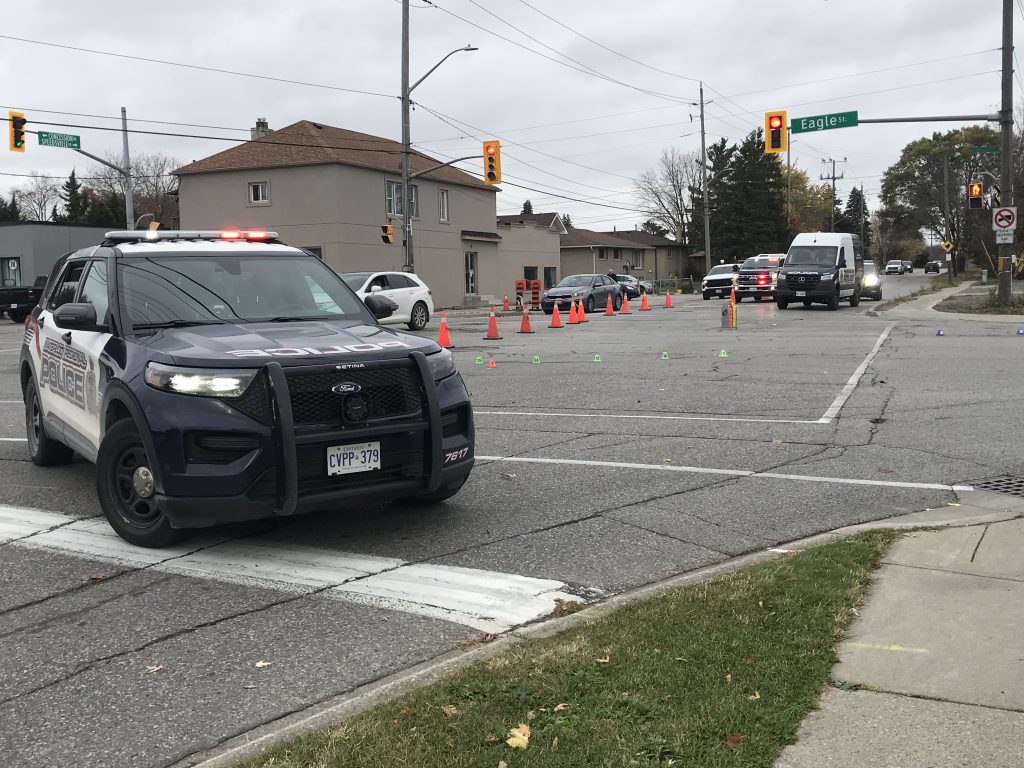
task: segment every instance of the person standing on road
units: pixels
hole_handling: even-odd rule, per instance
[[[607,273],[607,276],[611,278],[612,280],[617,282],[617,275],[614,270],[610,268]]]

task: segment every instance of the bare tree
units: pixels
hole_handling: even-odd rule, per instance
[[[689,189],[696,185],[700,167],[697,153],[685,153],[673,148],[663,151],[656,168],[644,172],[634,181],[634,188],[645,214],[656,223],[667,229],[681,242],[687,227]]]
[[[177,178],[169,173],[185,163],[179,159],[159,153],[139,153],[132,158],[133,199],[136,218],[149,213],[165,227],[169,226],[172,219],[178,217],[178,199],[173,193],[177,188]],[[88,186],[106,196],[117,195],[123,199],[125,191],[123,176],[107,166],[98,165],[90,169]],[[107,153],[106,160],[119,166],[123,159],[115,153]]]
[[[28,221],[45,221],[49,220],[54,206],[59,199],[60,186],[56,180],[32,171],[30,181],[14,189],[23,217]]]

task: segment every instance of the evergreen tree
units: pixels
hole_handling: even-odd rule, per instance
[[[569,214],[564,213],[561,218],[563,225],[567,230],[573,228],[572,222]]]
[[[846,231],[863,236],[863,246],[867,249],[871,244],[871,232],[870,213],[863,194],[863,188],[854,187],[849,194],[843,214],[843,221],[844,229],[840,230],[837,226],[837,231]]]
[[[17,222],[22,220],[16,193],[12,191],[11,198],[9,202],[0,197],[0,222]]]
[[[653,220],[653,219],[649,219],[640,225],[640,230],[648,234],[660,236],[664,236],[670,231]]]
[[[524,203],[521,211],[521,215],[529,215],[533,214],[533,207],[531,202],[528,198]]]
[[[103,192],[85,186],[83,193],[88,207],[82,222],[99,226],[106,226],[119,227],[125,225],[125,211],[124,196],[114,192]]]
[[[88,209],[88,197],[83,192],[81,183],[77,180],[74,168],[69,177],[62,186],[60,196],[64,206],[64,211],[56,220],[66,223],[84,223]]]

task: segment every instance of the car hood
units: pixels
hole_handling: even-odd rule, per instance
[[[546,295],[552,298],[570,297],[574,295],[579,296],[588,293],[592,290],[591,287],[568,287],[560,288],[556,287],[547,290]]]
[[[723,282],[732,281],[734,276],[736,273],[732,272],[718,275],[710,275],[705,277],[704,280],[708,282]]]
[[[835,272],[836,266],[804,265],[793,265],[792,267],[786,266],[782,267],[780,271],[780,276],[806,274],[829,274]]]
[[[175,365],[252,367],[273,360],[285,366],[336,362],[378,360],[402,358],[414,351],[430,354],[441,349],[433,341],[372,325],[339,321],[318,320],[275,323],[222,324],[158,330],[151,335],[143,334],[133,338],[136,343],[168,356]]]

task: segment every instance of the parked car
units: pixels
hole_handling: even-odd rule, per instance
[[[369,295],[380,295],[394,302],[399,308],[388,318],[380,320],[381,324],[405,324],[412,330],[423,330],[434,311],[431,289],[415,274],[398,272],[360,272],[342,274],[341,277],[364,302]]]
[[[542,293],[541,304],[544,314],[552,314],[556,301],[560,311],[568,311],[574,298],[582,301],[587,313],[593,312],[597,309],[605,307],[608,297],[611,297],[614,309],[618,310],[622,303],[622,286],[607,275],[583,274],[566,276],[553,287]]]
[[[873,260],[865,259],[863,266],[863,273],[861,281],[861,298],[873,298],[878,301],[882,301],[882,279],[877,266]]]
[[[639,298],[642,293],[653,294],[655,291],[652,283],[644,280],[639,280],[635,277],[631,275],[618,274],[615,278],[622,288],[624,294],[630,299]]]
[[[886,263],[885,270],[885,274],[896,274],[900,275],[904,274],[906,269],[905,266],[906,262],[898,260],[891,260]]]
[[[941,270],[941,262],[937,261],[928,261],[925,266],[924,271],[926,274],[931,273],[939,274]]]
[[[22,324],[38,302],[47,281],[47,275],[38,276],[33,286],[0,287],[0,318],[5,311],[14,323]]]
[[[905,273],[913,273],[913,263],[910,261],[903,261],[902,264],[903,264]]]
[[[741,301],[744,296],[753,296],[758,303],[765,298],[774,299],[779,272],[785,261],[785,254],[776,253],[774,254],[761,254],[746,259],[741,266],[736,278],[736,302]]]
[[[734,284],[735,275],[739,268],[737,264],[720,264],[712,267],[708,274],[703,278],[701,287],[704,300],[709,300],[712,296],[729,297]]]

